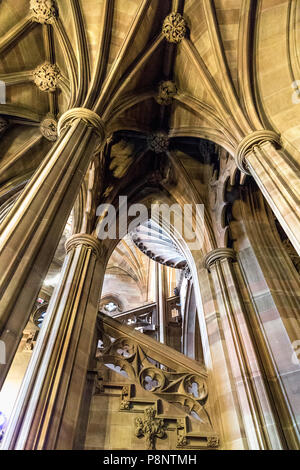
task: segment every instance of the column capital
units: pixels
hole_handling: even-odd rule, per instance
[[[93,236],[88,234],[82,233],[78,233],[80,234],[75,234],[73,235],[66,241],[65,246],[66,252],[68,253],[72,250],[79,246],[84,246],[88,248],[91,248],[94,254],[97,258],[100,258],[103,254],[104,251],[102,246],[99,240]]]
[[[105,126],[103,121],[99,115],[93,111],[87,108],[79,107],[77,108],[73,108],[65,112],[60,118],[58,122],[58,135],[60,135],[63,129],[67,127],[72,125],[77,119],[81,120],[89,127],[93,127],[98,136],[102,142],[105,137]]]
[[[266,142],[270,142],[276,145],[280,145],[280,136],[273,131],[265,130],[258,130],[260,131],[255,131],[243,138],[239,144],[236,151],[235,158],[236,164],[239,169],[242,173],[249,174],[250,176],[249,168],[248,170],[246,159],[247,154],[252,150],[255,145],[260,145]]]
[[[215,262],[220,261],[223,259],[227,259],[236,260],[236,253],[233,249],[229,248],[218,248],[214,250],[213,250],[206,255],[204,259],[204,264],[207,269],[210,270],[210,268]]]

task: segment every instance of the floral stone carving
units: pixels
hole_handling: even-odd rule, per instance
[[[40,126],[40,130],[42,134],[47,140],[52,141],[56,141],[57,137],[57,123],[55,119],[48,117],[42,121]]]
[[[58,15],[58,11],[54,0],[30,0],[30,10],[32,14],[35,21],[44,24],[51,24]]]
[[[148,138],[148,145],[150,149],[151,150],[157,154],[166,152],[168,150],[169,144],[169,140],[167,135],[163,132],[158,132],[151,134]]]
[[[207,442],[207,446],[210,447],[215,448],[219,446],[219,438],[216,436],[209,436]]]
[[[177,88],[175,83],[171,81],[164,81],[159,84],[158,94],[156,98],[156,100],[158,104],[166,106],[171,104],[174,96],[175,96],[177,92]]]
[[[33,76],[34,82],[38,88],[42,91],[47,92],[53,92],[56,90],[58,81],[61,75],[59,69],[56,64],[52,64],[48,62],[46,62],[34,69]]]
[[[168,42],[175,43],[180,43],[186,34],[186,23],[182,15],[177,12],[173,12],[167,16],[164,21],[162,29],[162,34],[164,35]]]
[[[150,407],[145,409],[143,418],[136,418],[136,429],[135,433],[137,437],[145,436],[146,440],[146,445],[148,450],[152,450],[155,449],[155,438],[162,438],[166,435],[164,428],[164,420],[162,419],[155,418],[156,413],[154,408]]]

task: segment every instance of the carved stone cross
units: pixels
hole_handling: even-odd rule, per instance
[[[146,440],[147,450],[155,450],[155,438],[161,438],[165,436],[164,424],[164,420],[162,419],[155,418],[155,414],[156,414],[155,410],[151,407],[145,409],[143,418],[136,418],[136,431],[135,433],[137,437],[145,436]]]

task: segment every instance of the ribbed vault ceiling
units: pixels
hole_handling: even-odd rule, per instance
[[[243,136],[258,128],[272,128],[281,134],[283,144],[295,160],[299,159],[300,137],[299,109],[292,101],[292,84],[300,74],[299,47],[299,3],[286,0],[251,2],[247,0],[173,0],[56,0],[56,18],[43,24],[35,20],[31,7],[38,2],[26,0],[3,0],[0,5],[0,78],[6,85],[6,103],[0,104],[0,116],[6,120],[8,127],[2,125],[0,157],[0,196],[28,179],[37,167],[53,143],[40,133],[40,123],[49,116],[56,121],[66,109],[77,106],[92,107],[105,119],[109,135],[118,131],[135,131],[145,134],[161,129],[174,137],[187,136],[208,139],[221,145],[233,154],[237,144]],[[188,31],[184,40],[179,45],[166,41],[161,32],[164,19],[172,11],[179,12],[185,19]],[[43,91],[34,83],[34,70],[45,62],[56,65],[59,72],[55,90]],[[176,83],[177,90],[169,105],[160,105],[157,100],[159,82],[170,80]],[[282,17],[281,25],[274,20]]]

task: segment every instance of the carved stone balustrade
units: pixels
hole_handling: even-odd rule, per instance
[[[161,398],[184,409],[189,414],[197,418],[202,423],[205,430],[212,431],[212,426],[210,418],[205,406],[208,398],[207,375],[205,368],[173,349],[156,341],[149,337],[140,333],[104,314],[100,314],[98,319],[99,337],[103,345],[98,349],[97,358],[100,364],[109,364],[114,366],[117,371],[125,373],[129,379],[136,382],[146,390],[150,391]]]

